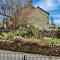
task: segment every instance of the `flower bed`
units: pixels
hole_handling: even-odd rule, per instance
[[[35,54],[39,54],[46,55],[51,56],[49,55],[54,56],[60,56],[60,46],[55,46],[43,45],[39,44],[39,45],[35,42],[31,43],[33,42],[29,42],[17,41],[19,42],[15,41],[13,42],[0,42],[0,49],[3,50],[8,50],[18,52],[22,52]]]

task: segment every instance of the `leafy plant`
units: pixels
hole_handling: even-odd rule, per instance
[[[28,36],[33,36],[31,37],[37,38],[38,36],[38,31],[37,27],[36,29],[34,25],[29,25],[31,26],[27,27],[27,32]]]
[[[8,34],[4,32],[3,31],[0,35],[0,39],[7,40]]]
[[[22,29],[17,31],[16,31],[15,35],[18,36],[25,37],[27,33],[26,29]]]

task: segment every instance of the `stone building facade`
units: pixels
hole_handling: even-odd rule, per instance
[[[48,18],[49,13],[48,13],[40,8],[41,7],[36,7],[38,8],[35,8],[33,12],[28,16],[29,20],[26,21],[31,25],[34,25],[35,27],[40,29],[41,31],[44,27],[45,30],[49,30],[49,16]]]
[[[33,7],[31,4],[27,6],[23,8],[22,7],[20,18],[21,20],[19,21],[24,21],[25,24],[26,22],[28,26],[29,25],[34,25],[37,29],[38,27],[40,31],[41,30],[44,28],[45,30],[49,30],[49,13],[45,11],[39,7],[35,7],[37,8]],[[21,22],[22,25],[23,23],[24,22]],[[23,17],[22,18],[22,16],[23,16]]]
[[[32,3],[31,0],[28,1],[28,4],[21,8],[20,13],[18,13],[18,19],[13,19],[13,20],[16,20],[16,22],[12,23],[13,25],[18,27],[18,26],[25,25],[29,26],[29,25],[34,25],[36,28],[39,28],[39,30],[42,30],[44,28],[45,30],[49,30],[49,13],[45,11],[39,7],[37,7],[36,8],[32,6]],[[9,24],[9,26],[8,27],[10,27],[10,26],[12,27],[11,24]],[[11,22],[10,23],[11,23]],[[15,25],[14,24],[15,24]],[[7,26],[6,26],[7,27]]]

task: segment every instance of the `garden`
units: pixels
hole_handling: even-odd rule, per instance
[[[0,49],[3,50],[7,50],[15,52],[22,52],[35,54],[39,54],[51,56],[60,56],[60,39],[58,37],[60,36],[58,35],[60,32],[59,31],[55,32],[53,32],[53,34],[49,31],[44,30],[40,30],[37,28],[36,28],[32,25],[30,25],[30,26],[15,30],[16,31],[4,32],[0,32]]]

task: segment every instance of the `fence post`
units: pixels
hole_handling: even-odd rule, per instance
[[[27,60],[25,54],[24,56],[24,60]]]

